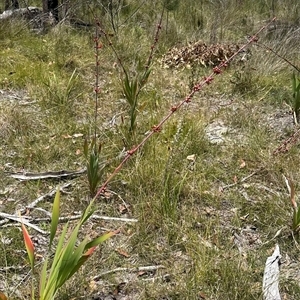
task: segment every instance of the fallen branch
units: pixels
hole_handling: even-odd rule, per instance
[[[114,221],[129,222],[134,223],[139,221],[136,219],[123,218],[113,217],[104,216],[92,215],[91,218],[96,219],[100,219],[110,221]]]
[[[127,222],[134,223],[139,221],[136,219],[123,218],[113,217],[103,216],[93,215],[89,218],[92,219],[102,219],[100,220],[114,221]],[[75,215],[68,217],[61,217],[59,218],[59,222],[68,222],[68,221],[80,219],[83,216],[80,214],[76,215]],[[47,217],[43,218],[38,218],[33,220],[35,223],[40,222],[47,222],[51,221],[51,217]]]
[[[14,271],[24,270],[25,266],[5,266],[7,267],[2,267],[0,268],[0,272],[5,272],[13,270]]]
[[[155,271],[159,269],[166,268],[162,265],[159,265],[155,266],[146,266],[142,267],[130,268],[123,267],[118,268],[103,272],[93,277],[93,280],[97,280],[101,277],[106,275],[118,272],[124,272],[122,271],[129,272],[139,272],[143,271],[147,272],[151,271]]]
[[[223,191],[224,190],[228,188],[232,187],[244,182],[258,173],[261,170],[256,170],[258,171],[255,171],[247,176],[242,178],[242,179],[234,183],[221,187]]]
[[[57,187],[53,189],[48,193],[41,196],[36,199],[31,203],[24,208],[20,209],[19,211],[21,215],[24,214],[29,208],[29,210],[34,208],[37,204],[45,199],[45,198],[52,197],[54,196],[57,190]],[[0,222],[0,226],[9,222],[9,220],[14,220],[11,218],[4,217],[5,219],[1,221]],[[63,191],[63,189],[71,185],[71,184],[72,183],[68,182],[61,186],[60,185],[60,190]],[[18,218],[17,216],[13,215],[8,215],[10,216],[14,216]]]
[[[53,189],[50,192],[39,197],[31,203],[30,204],[26,206],[26,208],[22,210],[21,209],[21,213],[23,213],[27,210],[26,209],[30,209],[34,208],[37,204],[45,199],[45,198],[52,197],[54,196],[57,190],[57,187]],[[68,182],[61,186],[59,184],[58,186],[61,192],[62,190],[70,186],[71,184],[72,183]]]
[[[43,234],[47,234],[47,232],[46,232],[35,225],[30,223],[30,222],[23,217],[19,217],[15,215],[12,215],[5,213],[0,212],[0,217],[10,220],[11,220],[24,224],[29,227],[30,227]]]
[[[42,9],[37,7],[33,7],[29,6],[30,7],[16,9],[12,10],[7,10],[0,14],[0,20],[2,20],[14,18],[21,18],[32,19],[38,15],[42,13]]]
[[[31,180],[51,179],[53,178],[58,179],[72,177],[78,176],[86,172],[86,168],[85,168],[78,171],[68,171],[64,170],[58,171],[52,171],[40,173],[29,173],[31,172],[25,173],[21,173],[19,172],[10,174],[10,177],[24,181]]]

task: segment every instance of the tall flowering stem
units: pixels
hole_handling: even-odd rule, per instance
[[[100,89],[99,86],[99,49],[103,48],[102,47],[102,45],[99,40],[99,31],[98,26],[95,26],[95,35],[94,39],[95,51],[95,85],[94,89],[95,95],[95,102],[94,121],[94,139],[96,140],[97,128],[97,124],[98,106],[98,101]],[[96,21],[96,25],[97,24],[100,22]]]
[[[129,150],[124,158],[102,185],[98,190],[95,198],[105,191],[108,184],[114,177],[122,168],[125,163],[129,160],[131,156],[135,154],[155,133],[160,132],[163,126],[172,116],[177,111],[185,104],[190,102],[196,93],[200,91],[205,85],[211,84],[214,79],[214,77],[222,73],[222,70],[226,68],[233,59],[241,52],[251,44],[258,41],[258,35],[273,22],[277,19],[274,17],[269,23],[259,29],[254,35],[249,38],[247,43],[246,43],[230,57],[226,60],[220,63],[218,66],[214,67],[212,72],[209,76],[202,78],[204,79],[195,85],[190,93],[180,102],[176,105],[172,106],[168,114],[161,120],[159,124],[152,126],[152,129],[138,145]]]
[[[133,76],[130,75],[128,71],[123,64],[121,59],[112,43],[109,38],[107,34],[101,27],[99,21],[97,24],[99,27],[101,32],[104,36],[108,44],[114,53],[123,72],[123,76],[122,85],[123,93],[128,104],[130,109],[129,110],[130,122],[129,131],[131,134],[135,132],[136,124],[138,101],[140,93],[147,81],[151,72],[150,66],[152,61],[155,48],[158,42],[159,34],[162,27],[162,22],[164,11],[164,7],[155,33],[154,40],[153,44],[151,45],[150,52],[148,58],[146,62],[144,71],[136,70],[136,74]]]
[[[154,38],[154,41],[151,47],[150,54],[149,54],[147,62],[145,67],[145,71],[144,75],[147,72],[150,67],[151,62],[152,62],[154,51],[158,42],[159,37],[159,33],[160,33],[162,27],[162,23],[164,12],[165,7],[163,7],[163,10],[160,17],[159,23],[158,23]]]

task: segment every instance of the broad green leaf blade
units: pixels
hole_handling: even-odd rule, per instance
[[[72,254],[74,250],[77,239],[78,233],[81,225],[82,224],[78,223],[73,231],[63,250],[60,259],[61,260],[58,277],[61,277],[63,273],[68,272],[67,268],[66,268],[69,262],[70,258],[72,258]]]
[[[92,207],[94,201],[91,201],[90,203],[85,210],[82,216],[79,224],[80,224],[81,227],[91,216],[94,212],[94,208],[93,210]]]
[[[138,87],[138,82],[136,78],[134,80],[133,78],[132,87],[132,93],[133,97],[135,100],[136,103],[136,98]]]
[[[89,250],[89,249],[94,247],[97,246],[105,241],[116,234],[115,232],[109,232],[101,236],[94,239],[88,243],[86,245],[85,250]]]
[[[78,262],[82,256],[85,246],[87,242],[86,238],[84,241],[83,240],[73,253],[72,251],[71,255],[66,256],[66,254],[63,258],[63,259],[65,263],[63,269],[60,273],[58,278],[57,285],[58,288],[62,286],[74,273],[72,273],[72,270],[77,266]]]
[[[296,90],[296,77],[295,73],[293,73],[292,80],[292,88],[295,93]]]
[[[57,230],[57,226],[59,221],[60,207],[60,190],[58,186],[53,204],[52,215],[51,227],[50,232],[50,236],[49,249],[50,249],[55,235]]]
[[[56,248],[55,253],[51,267],[50,273],[49,275],[50,277],[53,270],[53,269],[57,268],[57,267],[59,263],[60,258],[63,252],[63,245],[65,238],[66,233],[68,228],[68,222],[64,227],[62,232],[59,238],[59,240]]]
[[[44,263],[40,274],[39,291],[39,295],[43,295],[46,285],[47,273],[48,257],[47,257]]]
[[[60,270],[61,266],[63,251],[63,244],[67,230],[68,226],[68,222],[64,227],[59,239],[56,249],[55,253],[51,267],[45,286],[41,299],[53,299],[51,298],[55,293],[55,289],[59,270]]]
[[[140,82],[140,89],[144,88],[143,87],[146,83],[151,72],[151,70],[152,69],[148,68],[143,75]]]
[[[74,257],[73,254],[73,250],[75,246],[75,244],[77,240],[78,232],[81,224],[77,224],[70,237],[66,244],[60,252],[60,254],[56,262],[56,266],[51,273],[51,278],[49,278],[50,282],[47,291],[47,296],[55,295],[55,294],[61,285],[62,279],[63,278],[67,277],[67,276],[70,271],[70,266],[73,262]],[[51,299],[53,298],[48,298]]]
[[[87,252],[83,254],[79,260],[78,259],[77,266],[76,264],[71,272],[70,271],[69,278],[73,276],[87,260],[92,254],[94,251],[96,247],[91,247],[93,248],[90,248]]]

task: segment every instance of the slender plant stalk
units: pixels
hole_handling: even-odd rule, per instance
[[[117,51],[110,40],[108,35],[104,29],[101,26],[100,22],[96,22],[97,27],[100,32],[105,38],[108,44],[112,50],[117,59],[118,63],[121,67],[125,75],[127,75],[127,72]]]
[[[108,184],[114,177],[122,168],[129,158],[134,154],[156,133],[160,132],[164,124],[170,119],[173,114],[177,111],[185,104],[190,102],[196,93],[202,89],[206,84],[209,85],[213,80],[215,76],[222,73],[222,69],[226,68],[231,61],[241,52],[247,47],[251,44],[258,41],[258,35],[273,22],[277,19],[274,17],[269,23],[262,27],[249,39],[247,43],[246,43],[230,57],[226,60],[222,62],[217,66],[213,68],[213,72],[209,76],[205,78],[194,86],[192,90],[185,98],[185,99],[180,102],[176,105],[172,106],[168,114],[162,119],[158,125],[154,125],[151,130],[139,144],[128,151],[126,155],[119,165],[115,169],[98,190],[95,196],[96,199],[100,194],[104,192]]]
[[[151,61],[152,63],[154,51],[158,42],[159,36],[160,31],[162,27],[162,22],[165,8],[164,6],[158,23],[154,38],[154,41],[151,47],[150,53],[148,57],[147,64],[146,62],[145,70],[144,74],[147,73],[147,72],[150,67]]]
[[[85,140],[84,145],[84,155],[86,159],[87,169],[87,174],[89,185],[90,193],[92,197],[96,194],[97,188],[102,178],[103,173],[105,165],[101,163],[101,142],[99,145],[97,142],[97,123],[99,104],[99,95],[100,91],[99,84],[99,64],[100,66],[99,57],[99,49],[103,48],[99,40],[99,29],[97,24],[95,28],[94,46],[95,48],[94,53],[95,51],[95,83],[94,87],[95,97],[94,123],[93,134],[93,138],[90,144],[87,137]],[[99,23],[96,19],[95,23],[98,24]]]
[[[256,43],[257,46],[264,48],[271,52],[278,57],[283,60],[296,70],[299,72],[300,72],[300,68],[296,66],[296,65],[292,63],[286,58],[281,55],[271,48],[262,43]]]
[[[98,26],[95,26],[95,38],[94,42],[95,46],[95,85],[94,89],[95,93],[95,102],[94,121],[94,139],[96,142],[97,129],[97,125],[98,105],[98,98],[100,90],[99,87],[99,49],[103,47],[102,46],[99,41],[99,31]],[[96,25],[97,24],[100,22],[96,21]]]

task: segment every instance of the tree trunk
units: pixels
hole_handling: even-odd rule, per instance
[[[56,21],[59,21],[58,12],[58,0],[43,0],[43,12],[45,13],[49,13],[51,12]]]
[[[18,9],[19,7],[19,5],[18,0],[5,0],[5,6],[4,10],[14,9]]]

